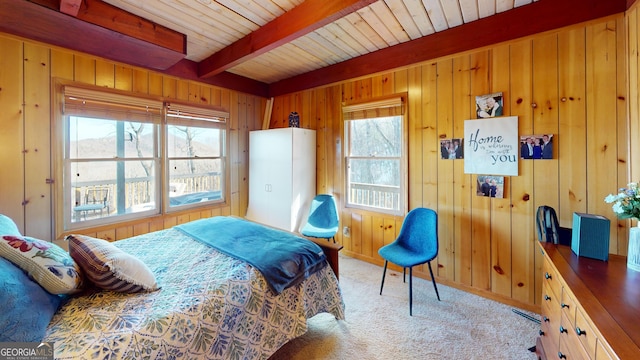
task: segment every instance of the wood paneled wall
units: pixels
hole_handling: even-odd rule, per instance
[[[627,141],[629,145],[628,150],[632,160],[629,165],[631,177],[632,181],[640,181],[640,163],[634,154],[640,154],[640,63],[639,59],[640,53],[640,5],[637,1],[626,13],[628,46],[627,50],[629,70],[628,77],[629,91],[628,95],[629,101],[629,133]]]
[[[184,101],[221,107],[230,112],[230,130],[228,134],[230,182],[225,205],[193,209],[156,216],[151,218],[75,231],[109,240],[116,240],[147,232],[161,229],[203,217],[229,214],[244,216],[248,202],[248,131],[261,128],[266,99],[213,86],[162,75],[154,72],[116,63],[74,52],[64,50],[6,35],[0,34],[0,109],[0,128],[0,162],[3,174],[0,178],[0,212],[13,218],[24,234],[52,241],[62,235],[54,227],[54,209],[55,185],[62,180],[55,178],[57,162],[52,156],[51,131],[55,116],[51,102],[53,84],[58,79],[126,91],[135,94],[143,94]]]
[[[316,129],[318,137],[317,193],[334,193],[341,203],[341,226],[351,227],[350,237],[339,236],[346,254],[377,264],[383,264],[376,250],[395,239],[403,219],[344,207],[344,159],[342,139],[341,102],[360,100],[396,93],[408,93],[409,208],[428,207],[437,210],[439,217],[439,254],[437,260],[437,276],[440,281],[509,302],[531,305],[539,303],[539,278],[541,257],[535,251],[535,211],[539,205],[552,205],[558,213],[561,226],[571,227],[573,212],[585,212],[604,215],[612,220],[610,253],[626,255],[628,221],[619,222],[603,198],[628,182],[627,69],[625,17],[621,15],[443,58],[386,73],[275,98],[271,127],[287,127],[287,114],[292,111],[300,113],[302,127]],[[554,134],[554,160],[519,160],[519,176],[506,177],[505,197],[501,199],[475,196],[476,175],[464,174],[463,160],[441,160],[439,154],[439,139],[463,137],[464,120],[475,118],[475,96],[501,91],[504,96],[504,115],[518,116],[520,134]],[[419,274],[428,278],[428,271],[421,267]]]
[[[270,127],[287,127],[289,113],[296,110],[301,116],[301,126],[317,130],[317,193],[333,193],[341,203],[341,225],[350,227],[350,237],[338,236],[346,254],[380,265],[377,249],[395,239],[404,218],[344,208],[344,168],[341,105],[343,101],[360,100],[396,93],[408,93],[409,207],[429,207],[438,210],[440,249],[436,267],[438,281],[492,298],[535,310],[539,299],[541,256],[533,249],[536,241],[534,214],[539,205],[547,204],[557,209],[561,225],[570,228],[573,211],[601,214],[612,220],[610,253],[626,255],[629,221],[617,221],[604,197],[627,183],[630,171],[638,179],[640,166],[630,166],[630,154],[638,151],[640,102],[637,88],[640,83],[638,56],[640,26],[636,7],[624,14],[439,59],[380,74],[275,98]],[[0,212],[13,217],[25,234],[53,240],[53,198],[55,161],[51,155],[51,85],[56,78],[176,99],[223,106],[231,112],[229,200],[225,206],[181,212],[83,231],[91,235],[113,240],[164,228],[205,216],[230,214],[243,216],[248,202],[248,131],[261,128],[266,99],[164,75],[0,34],[0,141],[2,172],[0,179]],[[505,199],[487,198],[475,196],[475,175],[464,174],[463,160],[440,160],[439,138],[463,137],[464,120],[475,117],[474,96],[494,92],[504,92],[504,115],[518,116],[520,134],[554,133],[554,160],[520,161],[519,176],[506,177]],[[417,276],[428,277],[423,267]]]

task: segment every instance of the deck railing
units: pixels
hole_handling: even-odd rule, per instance
[[[391,186],[359,183],[351,182],[349,188],[349,204],[392,210],[398,210],[400,207],[400,188],[397,186]]]
[[[97,189],[108,188],[108,211],[97,212],[83,215],[82,219],[102,217],[113,215],[118,212],[117,199],[118,199],[117,188],[118,190],[116,179],[108,181],[77,182],[73,184],[72,199],[74,206],[85,204],[86,200],[86,194]],[[171,195],[178,195],[194,193],[204,191],[220,191],[222,183],[222,174],[219,172],[211,172],[207,173],[179,175],[171,177],[170,182],[172,188],[179,189],[179,193]],[[124,188],[125,209],[132,209],[138,206],[154,202],[156,189],[153,177],[141,177],[135,178],[125,179]],[[76,220],[81,219],[75,214],[73,215]]]

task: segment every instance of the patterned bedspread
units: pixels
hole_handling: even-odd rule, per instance
[[[338,319],[344,319],[344,305],[336,278],[329,266],[313,274],[302,283],[287,289],[277,296],[271,291],[262,275],[246,263],[226,256],[174,229],[168,229],[116,242],[117,246],[143,260],[155,274],[161,289],[150,293],[127,294],[101,291],[75,297],[65,304],[53,318],[43,342],[54,342],[54,357],[58,359],[266,359],[285,343],[307,331],[306,319],[323,312],[331,313]]]

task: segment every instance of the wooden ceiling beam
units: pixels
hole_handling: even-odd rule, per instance
[[[242,62],[249,60],[307,34],[348,14],[358,10],[373,3],[378,0],[307,0],[251,33],[203,60],[199,64],[199,76],[205,78],[218,74]]]
[[[59,12],[61,4],[58,0],[37,0],[33,1],[19,0],[0,0],[0,31],[19,36],[129,64],[156,70],[168,69],[186,56],[186,36],[163,27],[97,0],[84,0],[76,18]],[[92,21],[98,18],[102,21]],[[168,42],[166,36],[171,36]]]
[[[186,55],[186,35],[173,30],[118,8],[100,0],[82,0],[82,5],[77,16],[78,19],[133,37],[137,39],[149,42]]]
[[[563,27],[598,18],[621,13],[626,10],[627,0],[604,1],[600,0],[541,0],[536,2],[427,36],[380,50],[270,84],[268,96],[273,97],[385,71],[458,53]]]
[[[80,20],[141,40],[178,52],[186,54],[186,35],[155,23],[109,4],[101,0],[29,0],[27,1],[41,5],[53,10],[58,10],[62,13],[72,16]]]
[[[81,3],[82,5],[82,0],[60,0],[60,12],[64,13],[68,15],[76,17],[77,16],[80,9]]]

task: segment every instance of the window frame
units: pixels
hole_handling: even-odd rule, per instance
[[[342,119],[344,142],[344,179],[343,183],[345,196],[344,208],[356,209],[370,212],[388,214],[396,216],[405,216],[408,208],[408,178],[407,174],[408,158],[408,123],[407,114],[406,93],[363,100],[343,103],[342,110]],[[350,193],[350,171],[349,166],[351,161],[360,159],[399,159],[399,202],[398,209],[392,209],[366,205],[353,202]],[[388,117],[400,116],[401,136],[400,157],[351,155],[351,137],[349,133],[349,121],[365,121],[369,119]]]
[[[95,226],[159,214],[160,213],[159,200],[160,198],[159,193],[161,181],[160,171],[161,171],[160,143],[159,138],[161,129],[160,124],[154,123],[149,123],[153,128],[153,148],[151,156],[145,157],[116,157],[74,158],[63,156],[63,162],[64,174],[62,180],[63,194],[65,207],[63,211],[65,230],[75,230],[91,226]],[[73,221],[73,217],[82,215],[73,213],[73,208],[78,204],[72,204],[72,197],[69,190],[73,188],[74,178],[72,171],[74,164],[91,163],[109,163],[111,162],[122,163],[124,169],[128,163],[138,162],[140,161],[148,161],[153,163],[153,172],[151,176],[153,184],[153,196],[151,200],[155,205],[152,209],[126,213],[117,213],[121,210],[116,207],[120,200],[124,201],[124,198],[120,199],[117,193],[113,192],[109,192],[109,197],[116,200],[111,203],[110,207],[118,209],[114,215],[87,220],[77,221]],[[63,118],[65,132],[64,153],[68,153],[69,142],[65,141],[69,138],[69,128],[70,122],[72,117],[91,118],[98,118],[96,117],[86,117],[71,115],[64,115]],[[121,181],[125,184],[128,178],[124,176],[120,181],[116,172],[115,179],[117,185]],[[126,128],[127,120],[104,119],[110,121],[115,121],[124,123]],[[80,196],[84,195],[80,192]]]
[[[163,212],[168,213],[215,204],[225,204],[227,199],[228,175],[228,125],[229,113],[223,110],[211,107],[201,107],[183,103],[171,101],[172,102],[165,102],[164,135],[163,143],[165,151],[163,154],[164,168],[163,177],[164,181],[163,192]],[[169,165],[171,160],[188,160],[188,159],[211,160],[220,160],[221,164],[220,175],[221,198],[194,203],[175,205],[170,205],[171,178]],[[171,125],[181,125],[198,128],[216,129],[221,131],[219,148],[220,152],[219,156],[170,157],[168,153],[169,134],[168,127]]]
[[[51,135],[51,143],[53,160],[52,179],[47,181],[54,184],[53,198],[54,234],[59,238],[70,231],[117,223],[201,207],[223,206],[228,203],[229,187],[229,146],[228,142],[229,130],[229,112],[218,107],[203,105],[181,104],[177,106],[184,110],[181,115],[196,116],[189,119],[180,119],[182,123],[203,124],[215,123],[214,127],[218,128],[222,131],[220,148],[221,174],[220,184],[221,188],[221,198],[180,206],[169,207],[169,177],[167,143],[167,129],[172,120],[168,120],[168,105],[179,104],[162,98],[113,89],[93,86],[56,78],[52,83],[52,103],[53,119]],[[66,158],[70,146],[66,139],[69,139],[68,126],[70,114],[64,112],[69,106],[65,101],[65,88],[75,88],[97,96],[102,96],[109,101],[126,103],[119,110],[126,111],[139,111],[148,103],[159,104],[157,119],[152,122],[155,128],[153,161],[155,182],[154,186],[155,198],[155,205],[154,209],[125,214],[115,215],[83,221],[71,221],[74,204],[69,186],[72,182],[69,163],[73,162]],[[89,111],[87,117],[96,117],[94,112]],[[122,160],[139,162],[140,158]],[[124,120],[107,117],[101,118],[109,120]],[[98,161],[115,161],[107,158]],[[82,161],[91,161],[95,159],[90,158]]]

